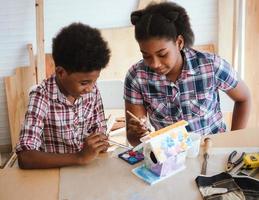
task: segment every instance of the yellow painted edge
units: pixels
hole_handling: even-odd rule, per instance
[[[154,132],[153,132],[146,136],[144,137],[154,137],[158,135],[162,134],[174,128],[178,128],[179,127],[188,125],[188,122],[184,120],[182,120],[180,121],[168,126]]]

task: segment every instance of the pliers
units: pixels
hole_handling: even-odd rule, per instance
[[[245,154],[245,152],[243,152],[241,156],[235,161],[233,161],[233,160],[237,153],[238,152],[234,150],[233,153],[232,151],[228,158],[228,160],[226,168],[226,172],[230,172],[238,165],[243,161],[243,157]]]

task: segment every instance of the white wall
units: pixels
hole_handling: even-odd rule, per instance
[[[35,49],[36,34],[35,29],[35,13],[34,0],[0,0],[0,87],[0,145],[10,143],[8,118],[7,115],[7,109],[3,77],[13,74],[15,67],[28,65],[28,54],[26,48],[27,43],[32,43]],[[137,9],[138,0],[100,0],[96,1],[88,0],[44,0],[45,22],[45,52],[51,52],[51,42],[52,38],[61,27],[75,21],[80,21],[91,25],[98,28],[105,28],[126,26],[130,26],[129,16],[131,11]],[[190,16],[192,25],[196,38],[195,44],[205,44],[212,43],[217,44],[217,4],[218,0],[198,0],[194,1],[188,0],[176,0],[176,2],[185,7]]]

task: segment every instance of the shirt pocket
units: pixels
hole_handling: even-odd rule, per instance
[[[63,141],[66,145],[71,146],[71,145],[73,146],[75,142],[77,134],[76,133],[74,130],[74,124],[65,123],[64,121],[60,123],[62,124],[62,128],[61,130],[63,132],[61,133]]]
[[[209,91],[208,91],[203,94],[196,94],[195,98],[191,98],[190,101],[190,109],[192,113],[192,117],[193,116],[205,117],[209,112],[211,105],[212,107],[213,100],[212,96]]]
[[[166,97],[153,97],[155,98],[148,97],[150,98],[146,98],[145,102],[147,110],[151,118],[159,120],[169,120],[170,118],[169,112],[167,106],[167,101]]]

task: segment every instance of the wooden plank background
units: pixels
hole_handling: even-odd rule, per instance
[[[258,80],[259,69],[258,65],[259,61],[259,53],[258,55],[259,49],[259,1],[257,0],[248,0],[250,1],[246,1],[246,15],[245,20],[246,18],[245,35],[245,51],[244,49],[245,56],[244,73],[245,81],[250,89],[251,94],[252,98],[252,106],[250,118],[249,122],[248,127],[258,127],[259,125],[259,78]]]
[[[5,78],[5,85],[7,100],[8,113],[9,117],[10,133],[11,137],[12,149],[14,149],[19,137],[20,129],[22,124],[24,120],[24,115],[27,109],[29,89],[34,85],[36,84],[36,79],[35,68],[33,68],[29,66],[30,67],[20,67],[15,70],[15,75],[11,76]]]

